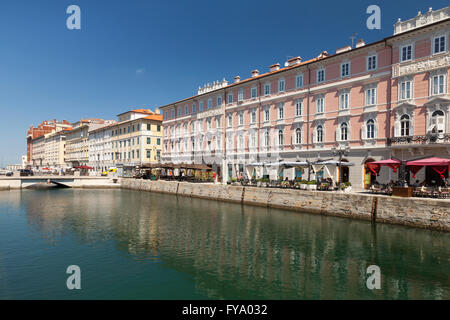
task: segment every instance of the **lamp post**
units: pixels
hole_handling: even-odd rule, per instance
[[[332,148],[333,156],[339,156],[339,164],[338,162],[339,173],[338,186],[340,189],[341,183],[341,177],[340,179],[341,173],[341,165],[342,157],[344,156],[348,156],[348,155],[350,151],[350,146],[349,148],[348,146],[343,149],[341,148],[337,149],[334,147]]]

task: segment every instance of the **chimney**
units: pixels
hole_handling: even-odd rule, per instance
[[[361,39],[357,42],[356,47],[357,48],[359,48],[364,46],[365,45],[365,41],[364,43],[363,39]]]
[[[323,51],[319,54],[318,58],[324,58],[330,55],[328,53],[327,51]]]
[[[344,47],[343,47],[336,50],[336,54],[337,54],[351,50],[353,48],[349,45]]]
[[[292,58],[288,60],[287,60],[286,64],[287,66],[291,66],[296,64],[300,64],[301,60],[301,57],[299,56]]]
[[[280,65],[281,64],[277,63],[272,65],[268,68],[270,68],[270,72],[276,71],[280,69]]]
[[[155,109],[154,113],[158,115],[162,114],[160,113],[160,109],[159,108],[155,108]]]
[[[235,76],[234,81],[236,83],[240,81],[240,76]]]
[[[254,77],[255,77],[259,75],[259,71],[257,70],[253,70],[251,73],[253,78]]]

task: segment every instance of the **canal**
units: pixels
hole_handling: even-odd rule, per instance
[[[398,226],[379,224],[375,226],[369,222],[309,214],[169,195],[127,190],[94,190],[59,189],[51,190],[0,191],[0,299],[450,299],[450,234]],[[366,285],[366,268],[371,265],[378,265],[381,271],[381,290],[369,290]],[[81,290],[68,290],[66,269],[71,264],[81,268]]]

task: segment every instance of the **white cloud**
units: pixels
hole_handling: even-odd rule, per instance
[[[145,69],[144,68],[140,68],[136,70],[136,74],[141,74],[145,73]]]

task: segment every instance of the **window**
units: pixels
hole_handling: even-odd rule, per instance
[[[284,135],[283,130],[279,130],[278,133],[278,146],[283,146],[284,144]]]
[[[284,119],[284,103],[283,105],[282,103],[278,105],[278,120],[280,120]]]
[[[436,110],[432,115],[431,122],[432,127],[431,132],[434,133],[444,133],[445,125],[445,121],[444,112],[440,110]]]
[[[252,110],[251,113],[251,122],[252,124],[256,123],[256,110]]]
[[[244,144],[243,135],[239,135],[238,140],[238,148],[244,148]]]
[[[433,41],[433,54],[444,52],[447,50],[446,47],[446,36],[442,35],[444,36],[435,37]]]
[[[207,130],[210,130],[212,127],[212,122],[210,118],[209,117],[206,121],[207,125]]]
[[[319,125],[316,130],[316,142],[320,143],[323,142],[323,127],[320,125]]]
[[[369,71],[378,69],[377,68],[377,57],[378,56],[375,55],[367,57],[367,70]]]
[[[151,158],[151,150],[146,150],[146,158],[149,159]]]
[[[192,104],[192,113],[196,113],[196,104]]]
[[[341,64],[341,77],[346,77],[350,75],[350,63],[348,62]]]
[[[366,90],[366,106],[375,105],[376,103],[376,88],[370,88]]]
[[[257,88],[255,87],[253,88],[251,88],[251,97],[252,99],[257,97]]]
[[[251,148],[252,146],[252,148],[256,146],[256,137],[255,133],[251,133],[250,146]]]
[[[230,93],[228,95],[228,104],[234,103],[233,102],[233,95],[234,94]]]
[[[229,114],[228,117],[228,127],[232,127],[232,114]]]
[[[367,128],[367,139],[374,139],[375,137],[375,124],[374,120],[370,119],[371,120],[368,120],[366,124]]]
[[[185,112],[184,112],[186,116],[189,112],[188,109],[188,105],[185,105]]]
[[[302,114],[302,100],[298,100],[297,102],[296,100],[295,107],[295,116],[301,116]]]
[[[239,125],[243,125],[244,123],[244,114],[243,112],[239,112],[238,118],[239,122]]]
[[[345,110],[349,108],[349,94],[348,92],[344,92],[340,94],[339,101],[339,106],[340,110]]]
[[[302,88],[303,86],[303,75],[297,75],[296,78],[296,88]]]
[[[175,111],[173,108],[171,111],[171,118],[175,118]]]
[[[299,128],[297,128],[295,132],[295,142],[296,144],[300,144],[301,142],[301,129]]]
[[[410,99],[412,98],[412,82],[410,81],[404,81],[400,83],[400,95],[399,99],[401,100]]]
[[[269,147],[270,139],[269,133],[267,130],[264,134],[264,145],[265,147]]]
[[[191,133],[194,133],[195,131],[195,122],[192,121],[191,124]]]
[[[440,74],[442,75],[438,75],[432,76],[431,81],[431,95],[435,95],[444,94],[446,91],[445,78],[446,78],[444,74]]]
[[[324,98],[322,97],[318,97],[320,98],[316,98],[316,113],[323,113],[324,111]]]
[[[408,61],[412,60],[412,45],[408,45],[400,48],[400,60],[401,62]]]
[[[157,145],[161,145],[161,139],[159,138],[157,138]]]
[[[264,111],[264,121],[266,122],[270,121],[270,109],[268,108],[267,107]]]
[[[238,92],[238,100],[239,102],[244,100],[244,93],[243,89],[240,89]]]
[[[321,83],[325,81],[325,69],[319,69],[317,72],[317,83]]]
[[[270,95],[271,87],[270,83],[266,83],[264,87],[264,95]]]
[[[345,122],[341,124],[340,129],[340,140],[343,141],[347,141],[348,139],[348,127],[347,122],[346,124]]]
[[[284,92],[285,90],[285,81],[284,79],[280,79],[278,82],[278,92]]]
[[[410,117],[407,115],[403,115],[400,120],[400,129],[401,127],[400,135],[403,136],[409,136],[410,134]]]
[[[157,125],[157,132],[161,132],[161,125]]]
[[[204,105],[203,101],[200,101],[199,104],[199,112],[202,112],[203,110],[203,105]]]
[[[168,118],[168,113],[166,110],[164,113],[164,119],[167,120]]]
[[[181,116],[182,114],[182,108],[180,107],[178,107],[178,116]]]
[[[222,97],[220,96],[218,97],[217,98],[217,106],[221,106],[222,104]]]
[[[147,140],[147,144],[151,144],[151,138],[148,137]]]
[[[151,131],[151,125],[149,122],[147,125],[147,131]]]
[[[211,109],[213,106],[212,99],[208,99],[207,104],[208,102],[208,109]]]

